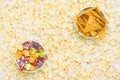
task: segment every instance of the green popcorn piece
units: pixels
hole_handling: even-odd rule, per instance
[[[45,52],[43,51],[42,50],[39,54],[40,57],[44,57],[45,56]]]
[[[42,48],[41,44],[39,47],[40,48]]]
[[[27,63],[26,65],[25,63],[25,68],[26,70],[30,70],[32,66],[31,64]]]
[[[34,53],[38,51],[36,49],[31,47],[30,50],[30,52]]]

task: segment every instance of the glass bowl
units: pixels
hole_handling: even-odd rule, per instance
[[[94,39],[99,37],[98,33],[96,36],[91,36],[89,37],[85,35],[81,32],[80,32],[76,23],[76,18],[74,24],[77,31],[79,32],[80,36],[81,36],[86,39]],[[82,12],[89,9],[93,8],[95,7],[86,7],[88,8],[84,8],[84,9],[79,11],[77,15],[78,15]],[[104,15],[102,11],[101,13],[104,18],[106,17]]]
[[[46,56],[45,51],[42,45],[37,42],[33,41],[27,41],[22,44],[18,46],[15,56],[15,62],[20,71],[27,72],[36,72],[40,70],[44,67],[45,64],[47,59],[47,54]]]

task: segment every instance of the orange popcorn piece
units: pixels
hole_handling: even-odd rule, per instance
[[[29,60],[30,63],[34,63],[35,62],[35,58],[31,56]]]
[[[32,57],[36,59],[39,55],[39,53],[35,53],[31,56],[34,56]]]
[[[29,50],[23,50],[23,54],[26,58],[26,56],[30,56],[30,54]]]
[[[17,51],[15,55],[15,56],[17,60],[21,58],[22,54],[22,52],[21,51]]]

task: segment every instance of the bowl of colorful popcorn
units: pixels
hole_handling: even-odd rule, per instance
[[[42,66],[44,66],[47,59],[48,59],[47,54],[46,56],[43,46],[42,48],[42,44],[41,46],[38,42],[32,41],[27,41],[22,44],[18,46],[15,56],[15,61],[20,71],[27,72],[34,72],[38,71],[44,67]]]

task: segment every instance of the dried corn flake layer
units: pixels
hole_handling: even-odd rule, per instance
[[[120,25],[120,17],[119,19],[120,11],[119,0],[64,0],[0,0],[0,80],[55,80],[120,80]],[[95,7],[97,4],[103,12],[104,12],[105,16],[108,21],[108,23],[105,37],[101,40],[96,39],[94,40],[86,40],[81,37],[80,36],[75,28],[74,23],[76,14],[81,10],[87,7],[91,6]],[[14,60],[14,56],[16,51],[16,46],[28,40],[32,40],[40,42],[43,46],[44,47],[49,59],[48,60],[45,67],[42,70],[35,73],[30,73],[32,74],[20,72],[15,64]]]

